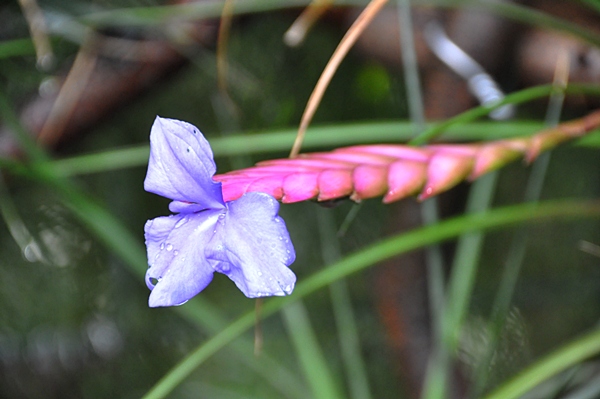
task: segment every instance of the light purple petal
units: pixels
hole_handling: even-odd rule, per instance
[[[296,279],[294,274],[288,267],[295,259],[295,252],[284,222],[277,214],[279,207],[279,203],[269,195],[257,192],[252,192],[244,195],[239,199],[227,203],[228,211],[217,225],[217,233],[206,250],[207,258],[214,261],[214,266],[216,270],[228,276],[246,296],[250,298],[275,295],[279,296],[292,293]]]
[[[222,195],[221,184],[212,180],[216,168],[210,146],[199,130],[191,124],[176,120],[157,117],[152,127],[150,137],[150,155],[147,175],[144,184],[145,190],[177,201],[197,203],[204,208],[218,209],[224,207]]]
[[[180,201],[172,201],[169,205],[169,210],[174,213],[193,213],[202,211],[206,209],[205,207],[199,204],[195,203],[186,202]]]
[[[212,281],[214,270],[204,253],[204,249],[215,233],[215,226],[224,210],[208,210],[192,214],[182,214],[156,218],[147,222],[145,228],[145,233],[148,258],[150,266],[146,274],[146,283],[152,291],[149,300],[150,307],[181,305],[201,291]]]

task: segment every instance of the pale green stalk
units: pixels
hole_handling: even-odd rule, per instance
[[[340,279],[329,286],[331,301],[336,324],[336,328],[345,372],[351,399],[371,399],[370,387],[365,365],[361,353],[360,339],[349,290],[345,280]],[[342,258],[339,242],[335,227],[331,209],[322,208],[317,211],[322,257],[326,265],[334,264]]]
[[[318,342],[316,335],[309,319],[307,310],[301,301],[297,301],[287,305],[283,308],[281,313],[288,332],[305,377],[312,391],[312,397],[316,399],[340,399],[344,397],[341,393],[331,372],[325,356]]]

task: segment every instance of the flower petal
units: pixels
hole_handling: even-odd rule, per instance
[[[211,281],[213,277],[214,269],[204,255],[204,247],[215,234],[215,226],[224,210],[209,210],[198,213],[173,215],[168,217],[160,217],[147,222],[145,228],[145,234],[149,264],[149,268],[146,274],[146,283],[152,291],[149,300],[150,307],[180,305],[202,291]]]
[[[193,203],[181,201],[172,201],[169,205],[169,210],[174,213],[193,213],[200,212],[206,210],[205,207],[197,203]]]
[[[296,279],[295,275],[288,267],[295,259],[295,252],[284,221],[277,214],[280,205],[274,198],[267,194],[255,192],[245,194],[237,200],[227,203],[228,211],[217,227],[217,233],[206,250],[206,258],[215,261],[214,265],[216,270],[228,276],[246,296],[250,298],[275,295],[279,296],[290,294],[293,290]]]
[[[191,124],[176,120],[157,117],[152,127],[150,137],[150,155],[147,175],[144,184],[145,190],[177,201],[198,203],[204,208],[218,209],[225,207],[222,197],[221,184],[213,181],[212,177],[216,170],[212,152],[208,143],[199,130]]]

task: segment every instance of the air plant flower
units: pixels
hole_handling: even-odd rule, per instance
[[[147,175],[144,184],[145,190],[170,199],[169,209],[175,214],[150,220],[145,224],[145,236],[149,267],[146,274],[146,282],[151,291],[149,302],[150,307],[181,305],[204,289],[212,280],[215,271],[227,275],[248,298],[291,294],[297,279],[288,266],[295,261],[295,252],[284,221],[278,216],[279,204],[271,195],[259,192],[247,193],[232,201],[224,201],[221,184],[213,180],[216,168],[210,146],[198,129],[189,123],[157,117],[152,127],[150,137],[150,155]]]
[[[277,214],[279,207],[277,200],[287,203],[309,200],[326,201],[347,198],[357,201],[383,195],[383,203],[390,203],[414,194],[423,200],[449,189],[465,179],[473,180],[522,156],[529,162],[543,152],[568,140],[580,137],[600,126],[600,110],[583,118],[562,124],[529,137],[470,144],[440,144],[416,147],[395,144],[354,146],[321,153],[301,154],[298,158],[263,161],[256,166],[215,176],[216,167],[209,144],[195,127],[185,122],[157,118],[151,130],[151,149],[148,172],[144,185],[146,190],[171,199],[170,210],[177,214],[148,221],[145,230],[149,267],[146,277],[148,287],[153,290],[149,299],[150,306],[169,306],[183,303],[204,289],[211,281],[215,271],[226,274],[247,297],[255,297],[290,294],[295,284],[295,275],[288,267],[296,258],[284,221]]]

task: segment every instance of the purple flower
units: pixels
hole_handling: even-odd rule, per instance
[[[295,259],[295,252],[284,222],[278,215],[279,204],[271,195],[256,192],[248,193],[234,201],[224,202],[220,183],[213,181],[216,168],[210,146],[198,129],[189,123],[157,117],[152,127],[150,137],[150,155],[147,175],[144,184],[144,190],[172,199],[168,209],[177,214],[150,220],[145,224],[145,235],[149,267],[146,276],[146,282],[151,291],[149,302],[150,307],[181,305],[204,289],[211,281],[215,271],[227,275],[248,298],[291,294],[297,277],[288,267]]]

